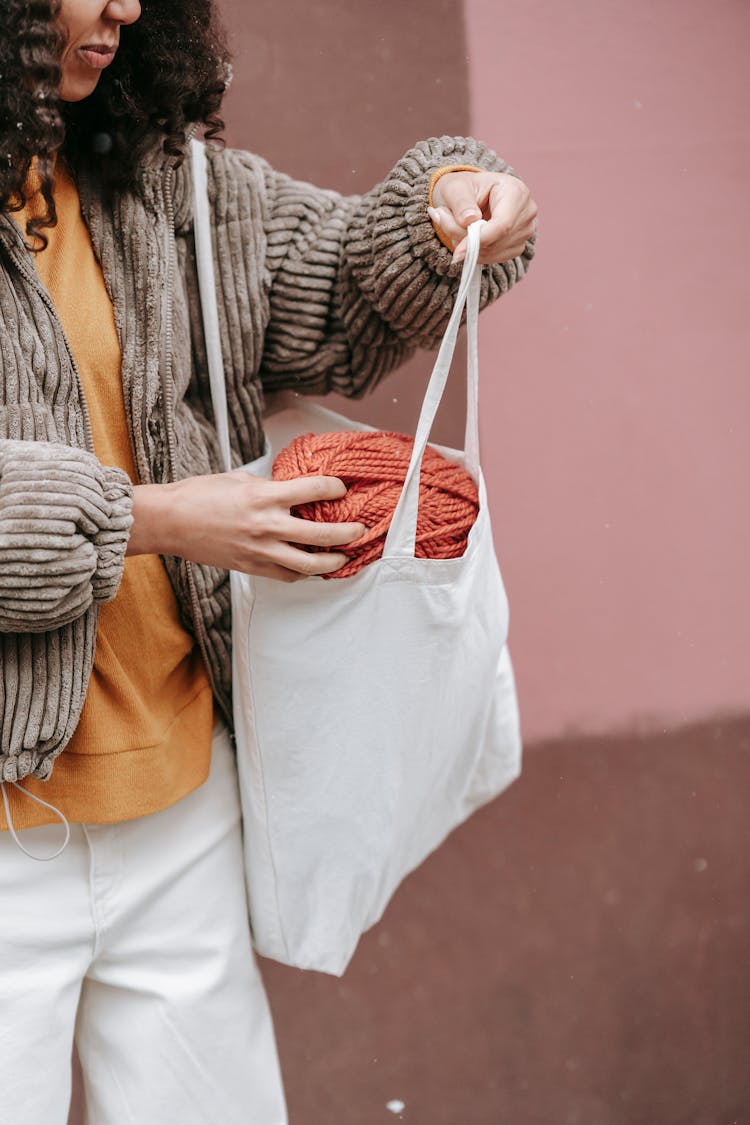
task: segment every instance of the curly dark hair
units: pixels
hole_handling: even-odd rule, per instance
[[[113,63],[102,74],[94,93],[79,103],[64,103],[60,97],[60,60],[65,41],[57,22],[60,0],[0,0],[0,213],[20,210],[25,204],[24,188],[34,157],[47,214],[30,222],[27,231],[35,250],[47,244],[42,229],[57,223],[53,197],[55,153],[61,152],[74,170],[83,162],[96,163],[107,190],[137,190],[138,172],[147,154],[158,148],[179,163],[184,156],[189,126],[202,126],[207,138],[217,138],[224,126],[219,111],[230,73],[228,50],[213,0],[143,0],[140,20],[121,29],[121,44]]]

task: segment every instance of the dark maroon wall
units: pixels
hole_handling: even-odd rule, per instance
[[[503,797],[468,821],[402,888],[380,925],[365,938],[347,975],[340,981],[263,964],[277,1025],[293,1125],[506,1125],[750,1125],[750,963],[750,830],[746,809],[750,780],[750,720],[659,736],[562,740],[527,753],[523,777]],[[385,1105],[396,1098],[407,1104],[403,1117],[393,1117]]]
[[[222,0],[235,54],[234,79],[226,104],[227,138],[231,144],[257,151],[278,168],[306,180],[347,193],[361,193],[381,180],[399,157],[419,138],[469,133],[469,91],[462,4],[454,0],[410,0],[402,5],[392,0],[327,0],[317,3],[301,0],[277,3],[272,0]],[[422,353],[361,404],[330,398],[328,405],[384,428],[413,431],[431,359]],[[459,445],[463,432],[463,361],[458,359],[455,378],[449,384],[435,434],[439,441]]]
[[[298,177],[345,192],[360,192],[375,184],[407,147],[417,139],[437,133],[465,133],[469,127],[468,66],[465,52],[462,5],[454,0],[412,0],[408,3],[334,0],[287,0],[221,0],[235,55],[233,83],[225,105],[228,141],[264,154],[275,166]]]
[[[522,777],[502,798],[475,816],[406,882],[378,927],[366,936],[343,980],[263,963],[294,1125],[542,1125],[750,1125],[750,906],[750,827],[746,811],[750,780],[750,720],[650,737],[559,741],[528,752]],[[404,1115],[389,1113],[387,1102],[404,1101]],[[78,1097],[70,1125],[82,1125]]]

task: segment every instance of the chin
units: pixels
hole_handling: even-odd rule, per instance
[[[93,93],[97,87],[99,81],[98,77],[93,80],[64,80],[61,85],[60,90],[60,96],[63,101],[71,103],[82,101]]]

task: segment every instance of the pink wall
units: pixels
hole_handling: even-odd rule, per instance
[[[575,5],[536,0],[517,5],[489,0],[466,0],[474,132],[514,161],[535,192],[541,208],[539,256],[525,284],[483,318],[484,460],[493,502],[499,552],[511,598],[512,644],[520,684],[527,740],[569,731],[672,724],[748,708],[750,679],[750,523],[746,512],[750,471],[750,309],[748,303],[750,140],[750,85],[747,80],[750,7],[737,0],[579,0]]]

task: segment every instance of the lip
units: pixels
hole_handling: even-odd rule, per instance
[[[102,70],[108,66],[113,61],[118,47],[101,44],[88,44],[78,49],[79,56],[93,69]]]

